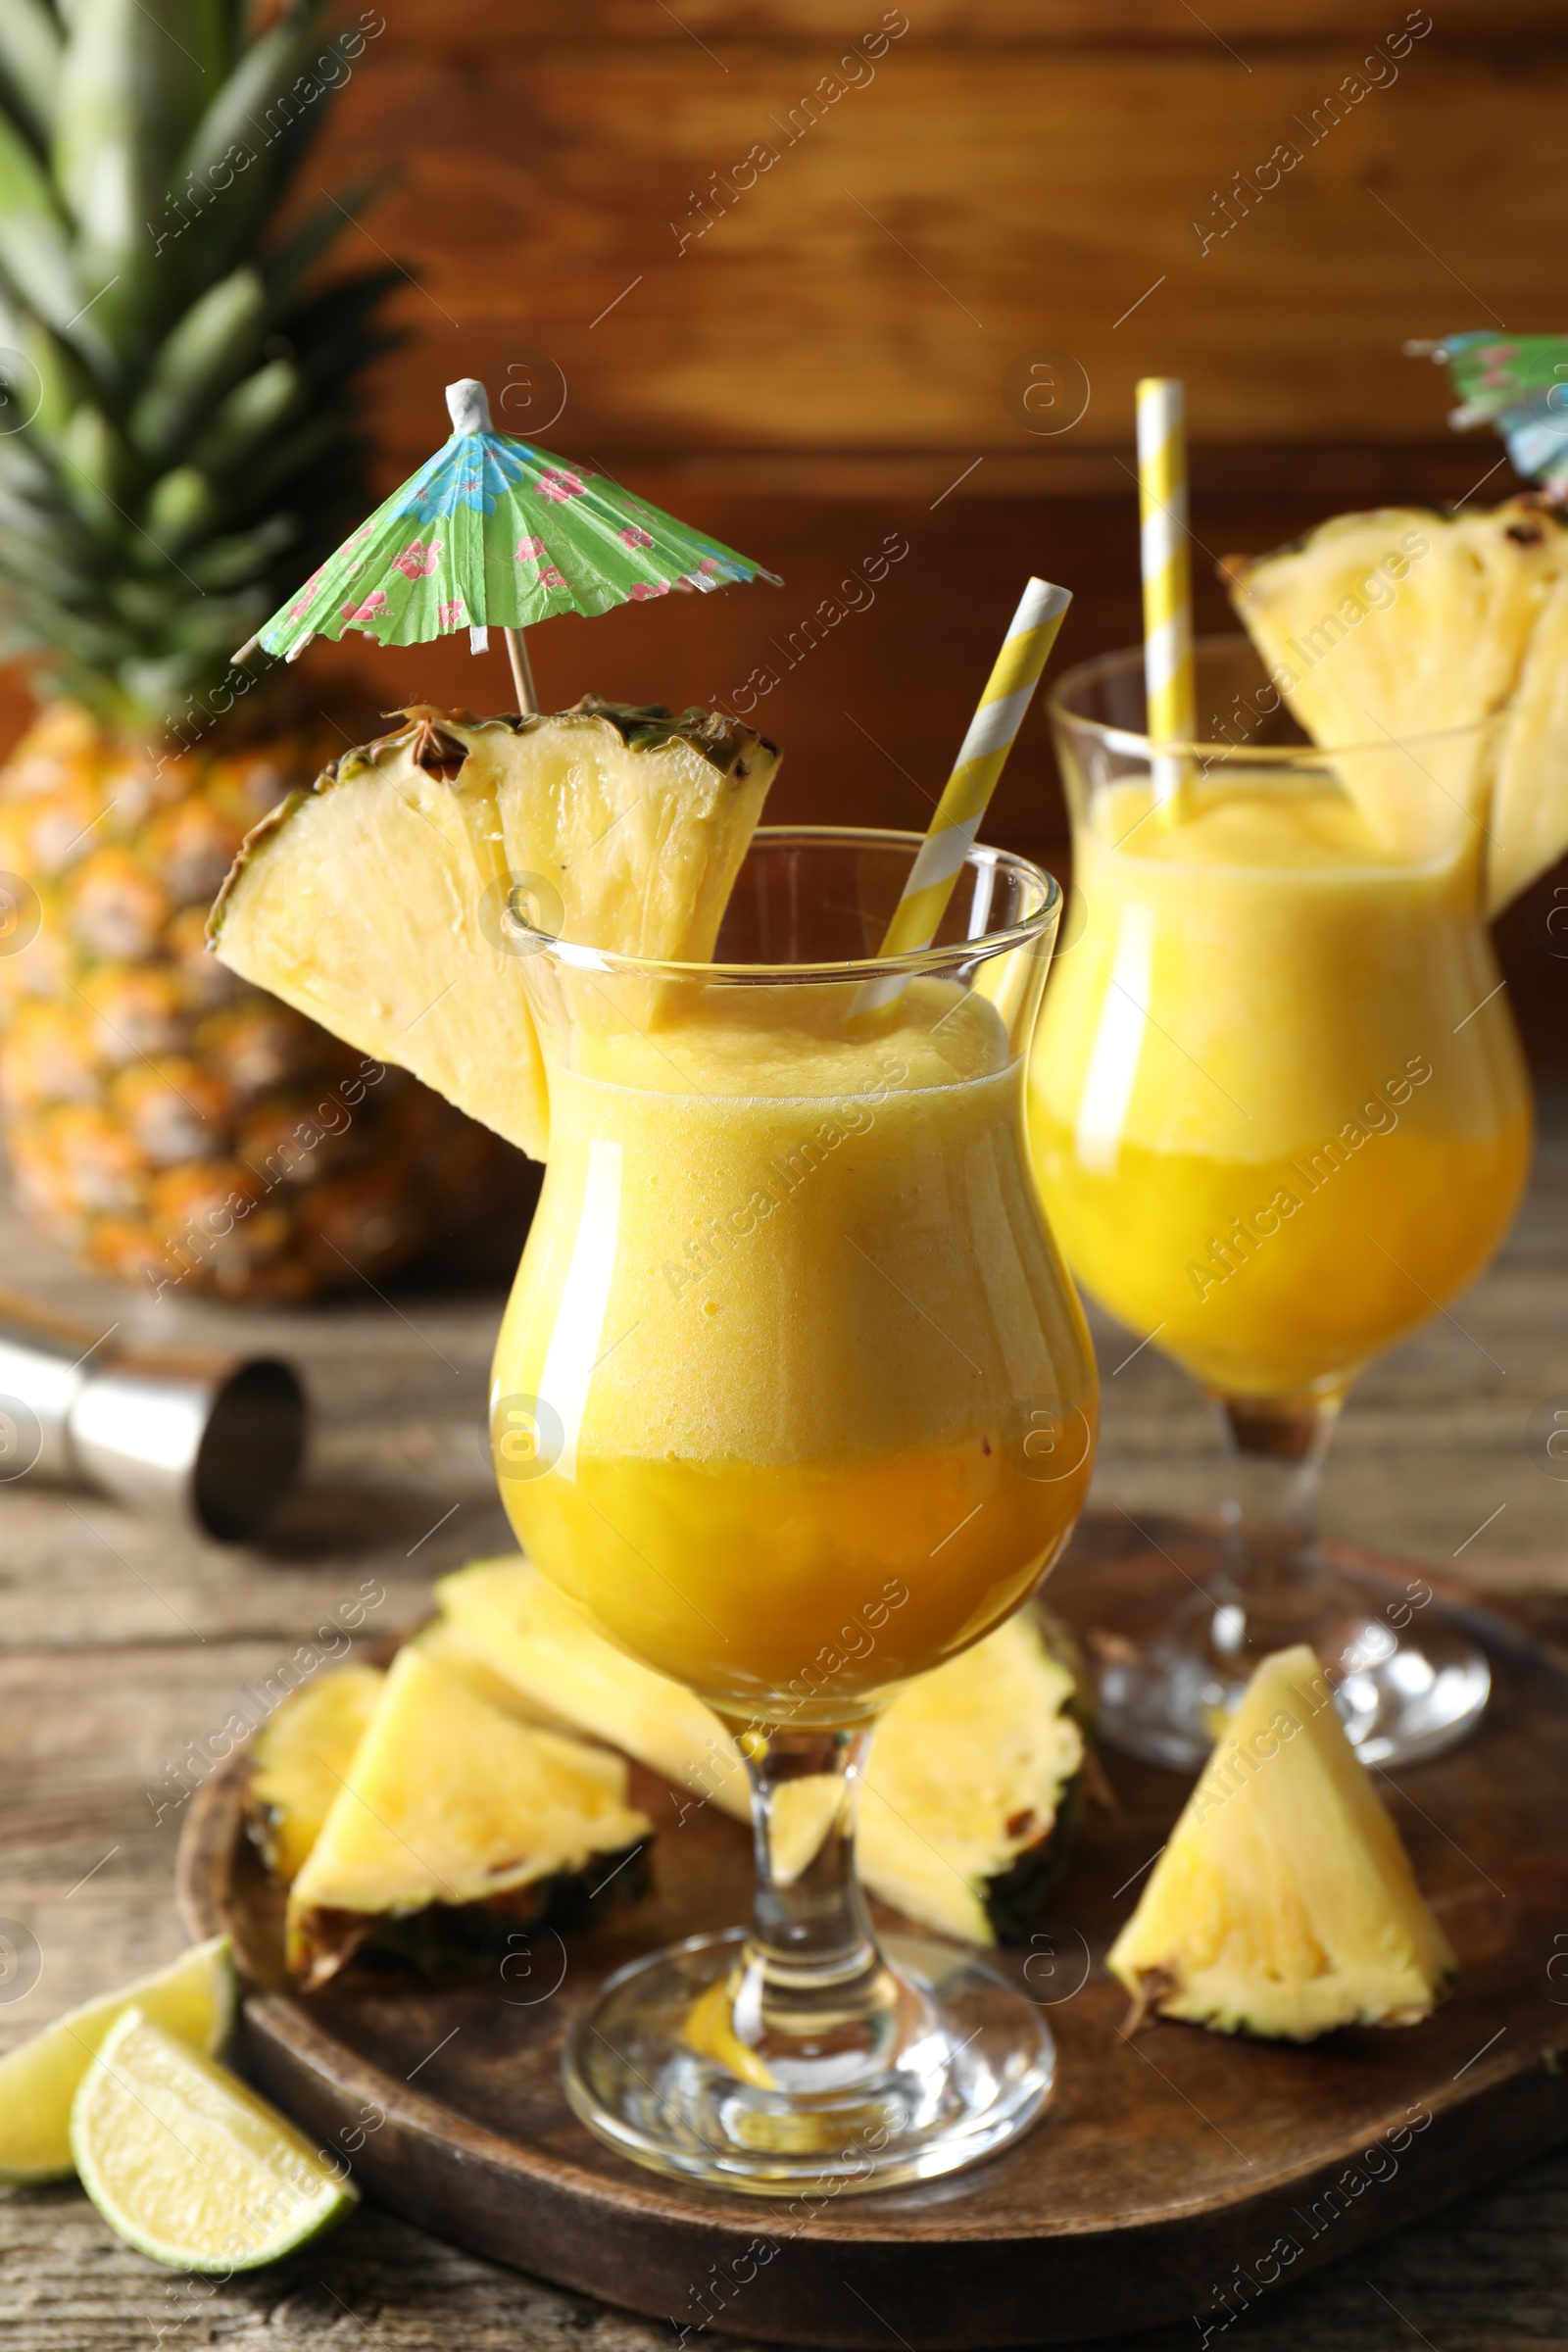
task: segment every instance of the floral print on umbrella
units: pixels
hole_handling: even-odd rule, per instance
[[[1446,337],[1437,346],[1407,345],[1406,350],[1426,350],[1446,361],[1460,403],[1448,421],[1459,428],[1490,421],[1501,437],[1516,471],[1539,484],[1559,501],[1568,495],[1568,334],[1524,335],[1503,339],[1480,329]]]
[[[416,537],[410,545],[392,559],[394,566],[411,581],[434,573],[437,568],[444,542],[436,538],[425,547]]]
[[[566,611],[596,615],[624,603],[654,601],[677,589],[773,577],[748,559],[637,497],[609,475],[490,428],[455,430],[419,470],[377,510],[259,634],[267,652],[291,657],[319,633],[333,638],[358,627],[386,645],[417,643],[465,627],[517,629]],[[549,542],[538,530],[548,514]]]
[[[298,618],[308,611],[315,599],[318,588],[327,567],[325,564],[318,566],[302,586],[297,600],[289,609],[289,618]]]

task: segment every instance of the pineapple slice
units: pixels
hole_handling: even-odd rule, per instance
[[[1086,1742],[1074,1710],[1079,1688],[1056,1628],[1044,1610],[1025,1608],[972,1647],[903,1687],[881,1719],[872,1745],[861,1804],[858,1841],[868,1886],[906,1916],[984,1945],[1028,1929],[1065,1866],[1076,1825]]]
[[[1336,764],[1381,846],[1398,858],[1435,856],[1494,833],[1489,898],[1494,908],[1532,877],[1522,869],[1549,842],[1531,874],[1568,845],[1568,785],[1517,760],[1510,794],[1533,809],[1534,824],[1514,811],[1503,828],[1491,823],[1486,803],[1493,779],[1487,746],[1428,741],[1406,753],[1404,740],[1467,727],[1507,706],[1529,674],[1535,639],[1568,573],[1568,527],[1544,502],[1526,494],[1488,512],[1448,515],[1405,508],[1335,516],[1298,545],[1259,559],[1231,558],[1222,565],[1237,612],[1294,715],[1320,746],[1373,746]],[[1535,708],[1547,717],[1551,704],[1544,675],[1538,680]]]
[[[1532,636],[1504,738],[1489,825],[1487,912],[1494,916],[1568,850],[1568,577],[1555,580]]]
[[[509,892],[519,885],[539,925],[574,942],[655,959],[707,961],[779,756],[760,736],[716,714],[628,709],[593,699],[553,717],[482,719],[414,710],[401,730],[341,758],[307,794],[295,794],[249,835],[214,908],[209,937],[219,958],[368,1054],[403,1066],[537,1159],[548,1151],[548,1096],[516,941],[504,926]]]
[[[353,1662],[329,1671],[291,1694],[270,1717],[256,1740],[247,1797],[247,1827],[270,1873],[284,1884],[292,1883],[312,1850],[376,1707],[384,1678],[376,1668]]]
[[[514,1929],[543,1920],[559,1896],[574,1907],[614,1876],[620,1862],[647,1841],[652,1825],[626,1803],[627,1769],[622,1758],[503,1715],[416,1645],[403,1648],[386,1676],[374,1711],[287,1900],[286,1951],[289,1968],[312,1989],[326,1983],[368,1937],[416,1960],[441,1959],[466,1942],[481,1944],[508,1921]]]
[[[1043,1611],[1025,1610],[958,1656],[903,1687],[881,1717],[865,1776],[857,1843],[859,1872],[869,1889],[912,1920],[981,1944],[1028,1928],[1067,1859],[1076,1825],[1086,1742],[1074,1714],[1078,1689],[1063,1638]],[[689,1690],[616,1650],[530,1562],[514,1556],[475,1562],[437,1584],[447,1640],[510,1682],[533,1705],[617,1746],[669,1781],[676,1817],[709,1800],[740,1820],[750,1819],[750,1781],[738,1744],[718,1717]],[[781,1789],[774,1813],[774,1869],[783,1880],[797,1876],[814,1854],[837,1796],[836,1787],[808,1777]]]
[[[1108,1968],[1135,1996],[1137,2017],[1154,2013],[1222,2031],[1305,2040],[1344,2025],[1413,2025],[1431,2011],[1456,1971],[1452,1951],[1418,1888],[1396,1828],[1347,1739],[1315,1654],[1301,1643],[1260,1663],[1108,1957]]]
[[[694,1805],[711,1801],[740,1821],[751,1819],[750,1778],[741,1750],[722,1723],[695,1693],[615,1648],[598,1633],[580,1610],[530,1562],[516,1554],[478,1560],[437,1582],[435,1591],[448,1640],[510,1683],[529,1702],[596,1739],[611,1742],[670,1782]]]

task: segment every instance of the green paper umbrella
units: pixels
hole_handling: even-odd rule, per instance
[[[622,603],[764,579],[778,586],[778,578],[728,547],[687,526],[594,469],[494,430],[484,386],[466,378],[446,389],[454,432],[441,449],[371,515],[235,657],[241,660],[258,647],[292,662],[317,635],[336,639],[355,629],[385,645],[418,644],[466,626],[474,653],[485,651],[489,626],[504,630],[521,709],[530,713],[538,708],[520,630],[559,613],[599,614]]]
[[[1456,430],[1490,421],[1503,439],[1516,472],[1536,481],[1556,501],[1568,500],[1568,337],[1562,334],[1501,335],[1473,329],[1432,342],[1409,342],[1404,347],[1409,356],[1429,356],[1447,367],[1461,405],[1450,413],[1448,421]]]

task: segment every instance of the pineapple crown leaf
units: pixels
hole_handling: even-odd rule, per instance
[[[9,110],[41,155],[45,151],[55,113],[63,46],[61,25],[47,0],[5,0],[0,9],[0,77]]]
[[[53,685],[144,731],[222,675],[227,653],[333,545],[368,502],[354,382],[388,341],[374,316],[402,274],[377,267],[320,285],[314,274],[382,183],[378,174],[302,211],[279,232],[276,216],[366,31],[327,28],[330,0],[299,0],[258,32],[238,0],[0,0],[0,564],[5,654],[22,641],[45,656]]]
[[[259,129],[276,131],[288,113],[278,116],[316,39],[317,29],[326,12],[326,0],[306,0],[259,35],[238,58],[206,108],[180,160],[180,174],[202,178],[228,156],[229,150],[253,143]]]
[[[0,270],[18,297],[52,327],[65,330],[81,304],[81,276],[68,222],[42,163],[13,119],[0,113]],[[103,348],[96,326],[82,338],[83,348],[98,353]]]

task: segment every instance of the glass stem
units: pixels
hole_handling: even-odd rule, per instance
[[[1304,1602],[1317,1571],[1316,1537],[1321,1469],[1344,1397],[1334,1395],[1219,1400],[1229,1446],[1230,1495],[1225,1506],[1225,1573],[1233,1592],[1253,1613],[1291,1615],[1294,1602]]]
[[[897,2003],[896,1989],[879,1954],[855,1864],[856,1800],[872,1731],[864,1725],[849,1729],[777,1729],[765,1737],[752,1729],[743,1738],[751,1773],[757,1884],[751,1930],[734,1988],[733,2032],[782,2084],[796,2063],[810,2073],[827,2063],[838,2081],[858,2058],[878,2064]]]

